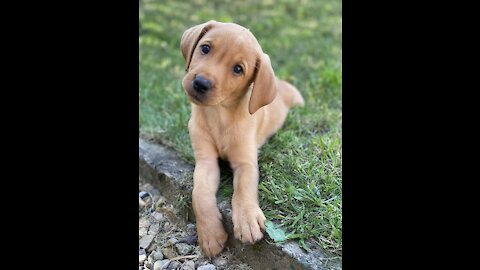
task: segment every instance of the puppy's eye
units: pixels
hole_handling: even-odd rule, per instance
[[[203,54],[208,54],[210,50],[210,46],[205,44],[206,45],[203,45],[201,46],[201,50]]]
[[[233,72],[238,75],[242,74],[243,72],[243,68],[239,65],[235,65],[233,68]]]

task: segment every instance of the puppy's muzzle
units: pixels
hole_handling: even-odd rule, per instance
[[[212,86],[212,84],[210,80],[208,80],[202,76],[195,76],[195,78],[192,83],[193,84],[193,88],[196,92],[200,94],[204,94],[210,90],[211,90]]]

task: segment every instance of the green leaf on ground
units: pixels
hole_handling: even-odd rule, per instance
[[[286,240],[287,240],[287,238],[283,229],[279,228],[279,227],[274,225],[271,221],[266,221],[265,225],[266,227],[266,232],[268,233],[269,237],[273,239],[276,242],[282,242]]]

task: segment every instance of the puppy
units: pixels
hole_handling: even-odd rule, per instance
[[[254,243],[263,237],[265,217],[258,204],[258,190],[259,172],[257,160],[257,149],[282,126],[290,106],[304,104],[304,100],[297,89],[285,81],[276,78],[268,55],[264,53],[254,35],[247,29],[237,24],[209,21],[190,28],[183,33],[180,46],[186,65],[186,73],[183,79],[182,85],[192,105],[192,112],[188,127],[195,159],[194,184],[192,195],[192,203],[197,225],[198,241],[205,255],[212,258],[221,252],[227,239],[227,234],[223,226],[221,214],[217,208],[216,195],[219,184],[220,174],[218,158],[228,160],[235,176],[233,180],[234,191],[232,199],[232,215],[235,237],[244,243]]]

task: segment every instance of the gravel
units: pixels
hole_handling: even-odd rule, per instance
[[[185,243],[179,243],[175,245],[176,250],[179,255],[186,255],[191,253],[194,249],[194,247]]]
[[[221,255],[211,260],[203,255],[197,241],[196,229],[195,224],[189,223],[182,219],[170,202],[166,201],[159,191],[155,189],[149,184],[139,181],[139,194],[144,196],[140,199],[144,203],[139,203],[139,269],[148,270],[253,270],[247,265],[242,263],[231,254],[228,249],[222,252]]]
[[[204,265],[197,268],[199,270],[216,270],[216,269],[215,265],[211,264],[206,264],[208,265]]]

